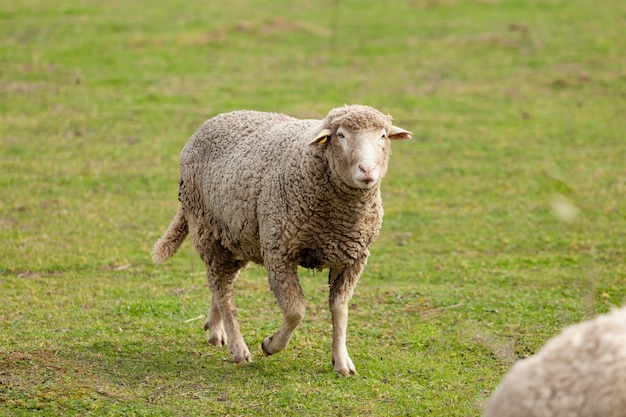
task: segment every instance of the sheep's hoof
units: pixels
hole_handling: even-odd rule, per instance
[[[215,328],[210,330],[208,341],[208,344],[215,346],[226,346],[228,340],[225,330],[220,326],[215,326]],[[205,330],[209,330],[207,327]]]
[[[208,344],[215,346],[225,346],[227,343],[225,338],[223,337],[217,336],[215,335],[208,338]]]
[[[252,362],[252,358],[249,352],[244,352],[244,353],[237,355],[233,355],[233,358],[236,363],[240,364],[244,363],[248,363]]]
[[[265,356],[269,356],[273,354],[265,347],[272,341],[272,337],[267,337],[269,338],[264,339],[261,344],[262,350]]]
[[[347,369],[343,368],[345,369],[335,370],[335,371],[338,376],[349,376],[356,375],[358,374],[355,369]]]
[[[242,348],[238,349],[231,349],[231,354],[232,352],[234,362],[239,363],[237,364],[253,362],[252,361],[252,357],[247,347],[244,345]]]
[[[358,374],[350,358],[348,356],[347,360],[341,361],[336,362],[334,358],[332,360],[333,366],[334,364],[334,369],[335,373],[339,376],[349,376]],[[340,365],[340,362],[343,362],[343,366]]]

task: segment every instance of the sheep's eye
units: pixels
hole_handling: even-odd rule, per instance
[[[386,138],[387,140],[387,134],[382,134],[381,139],[385,140]]]
[[[339,138],[345,138],[345,135],[343,133],[339,132],[337,134],[338,139]]]

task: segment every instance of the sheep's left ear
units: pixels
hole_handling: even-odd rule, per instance
[[[405,130],[396,126],[392,126],[389,132],[389,138],[392,140],[408,140],[412,139],[412,132],[408,131]]]
[[[315,138],[310,144],[311,145],[316,145],[325,143],[331,136],[333,132],[329,129],[323,129]]]

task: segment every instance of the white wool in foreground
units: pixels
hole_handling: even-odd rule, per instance
[[[484,417],[621,417],[626,416],[626,306],[595,318],[569,327],[548,342],[536,355],[516,363],[487,403]]]

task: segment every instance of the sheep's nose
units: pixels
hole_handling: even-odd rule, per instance
[[[359,173],[359,180],[367,184],[376,181],[378,178],[378,171],[376,165],[372,163],[365,162],[358,165]]]

